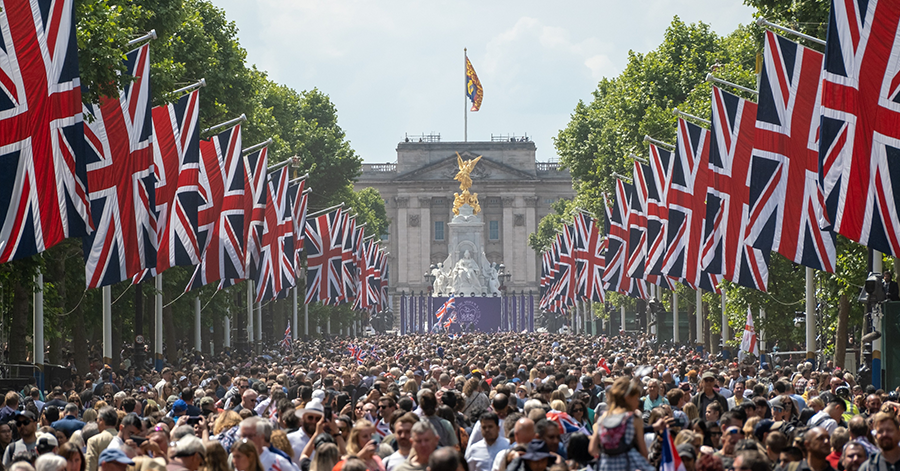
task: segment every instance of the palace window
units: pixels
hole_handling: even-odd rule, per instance
[[[499,240],[499,221],[493,220],[489,222],[489,240]]]
[[[434,240],[439,241],[444,241],[444,221],[434,221]]]

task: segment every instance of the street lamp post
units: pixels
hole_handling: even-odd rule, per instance
[[[499,289],[503,298],[501,302],[501,325],[504,314],[506,318],[506,324],[507,330],[510,330],[510,323],[507,300],[507,289],[506,284],[511,277],[511,274],[506,272],[506,266],[501,262],[498,267],[498,280],[500,283]]]

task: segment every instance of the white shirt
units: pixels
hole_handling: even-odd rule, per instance
[[[509,445],[509,441],[503,437],[499,437],[492,445],[488,446],[486,441],[482,439],[477,443],[466,448],[465,459],[468,464],[469,471],[491,471],[494,460],[500,451],[508,449]]]
[[[264,448],[262,454],[260,454],[260,461],[264,470],[267,471],[299,471],[299,468],[295,466],[289,461],[281,456],[271,452],[268,448]]]
[[[307,435],[302,427],[294,432],[287,434],[287,437],[293,450],[294,462],[299,468],[299,462],[303,449],[305,448],[311,437]]]
[[[109,444],[106,449],[120,449],[124,445],[124,441],[117,435],[116,435]]]
[[[836,421],[829,416],[825,410],[821,410],[809,419],[808,424],[811,427],[819,426],[824,428],[831,435],[838,426]]]
[[[398,450],[384,459],[383,461],[386,471],[392,471],[401,464],[407,460],[408,455],[404,455]]]
[[[468,444],[470,446],[475,443],[482,441],[483,439],[481,428],[480,420],[478,420],[473,427],[472,432],[470,435]],[[504,419],[502,417],[499,421],[499,427],[502,432],[504,424]]]

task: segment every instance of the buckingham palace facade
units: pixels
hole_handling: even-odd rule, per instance
[[[536,231],[540,219],[551,212],[551,204],[559,199],[574,197],[571,174],[554,163],[536,161],[536,145],[526,139],[507,138],[490,142],[443,142],[427,139],[408,139],[398,144],[396,163],[364,164],[362,173],[355,185],[356,190],[372,187],[378,190],[384,199],[390,226],[385,242],[389,253],[391,293],[428,292],[428,285],[424,276],[431,266],[445,260],[448,255],[448,225],[453,215],[454,192],[459,192],[458,182],[453,179],[458,170],[457,153],[465,160],[483,156],[471,174],[473,182],[471,192],[478,194],[484,225],[484,252],[491,263],[503,263],[511,276],[505,284],[508,290],[539,292],[540,256],[528,246],[528,235]]]

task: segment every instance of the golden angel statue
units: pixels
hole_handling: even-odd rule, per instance
[[[454,179],[460,182],[460,189],[464,192],[468,190],[472,185],[472,180],[470,175],[475,166],[482,157],[481,155],[474,159],[466,161],[463,160],[457,151],[458,164],[459,170]]]

